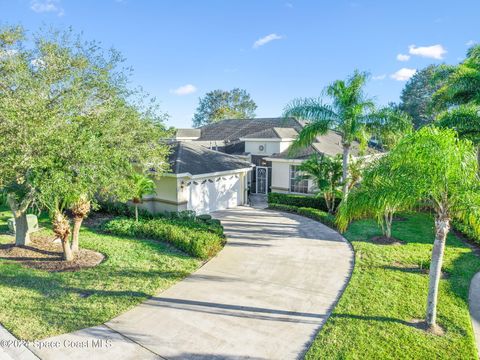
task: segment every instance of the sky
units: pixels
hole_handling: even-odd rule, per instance
[[[169,114],[168,126],[189,127],[200,97],[215,89],[228,90],[237,87],[247,89],[258,106],[256,117],[279,117],[285,105],[295,97],[318,97],[325,86],[337,79],[344,79],[356,69],[369,72],[371,76],[365,91],[381,105],[399,101],[399,95],[406,82],[416,71],[430,64],[455,64],[463,59],[468,47],[480,40],[480,0],[404,0],[400,1],[346,0],[83,0],[0,0],[0,25],[21,24],[29,31],[35,31],[45,25],[60,29],[71,27],[77,32],[82,32],[85,39],[99,41],[105,49],[112,47],[120,51],[126,59],[126,64],[134,69],[130,86],[140,86],[160,103],[161,109]]]

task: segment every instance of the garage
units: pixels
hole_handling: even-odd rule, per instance
[[[191,182],[190,187],[190,198],[188,202],[188,210],[193,210],[198,214],[203,214],[226,209],[241,205],[241,184],[240,177],[237,173],[236,174],[228,175],[202,179],[198,179]]]
[[[170,172],[153,177],[156,185],[155,194],[144,196],[142,208],[154,213],[179,212],[187,210],[194,211],[198,214],[207,214],[219,210],[227,209],[246,204],[248,199],[248,175],[254,165],[242,157],[223,153],[191,141],[175,141],[170,143],[171,151],[169,156]]]

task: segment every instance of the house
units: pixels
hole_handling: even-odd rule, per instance
[[[312,194],[315,190],[312,180],[299,180],[298,166],[314,153],[332,156],[342,153],[341,137],[335,130],[317,137],[314,143],[306,149],[292,153],[290,147],[306,124],[293,118],[258,118],[254,119],[228,119],[196,129],[177,129],[170,156],[171,173],[165,174],[157,181],[157,194],[145,198],[144,207],[152,212],[193,210],[199,213],[206,213],[245,204],[248,200],[248,193],[266,194],[271,191],[275,192]],[[351,155],[356,156],[359,152],[359,143],[354,143],[351,148]]]
[[[156,193],[144,197],[141,207],[153,213],[164,212],[177,212],[187,210],[192,210],[199,214],[209,213],[217,210],[221,210],[245,204],[247,200],[247,190],[248,182],[247,175],[252,168],[252,164],[238,157],[210,149],[206,147],[191,141],[175,141],[170,143],[171,149],[169,160],[171,172],[163,175],[159,178],[154,180],[156,184]]]
[[[249,175],[249,188],[252,193],[265,194],[271,191],[276,192],[311,194],[315,190],[312,180],[298,180],[298,166],[306,159],[315,153],[331,156],[343,153],[340,134],[334,131],[329,131],[326,135],[318,136],[313,144],[305,149],[291,153],[290,147],[306,123],[292,118],[258,118],[254,119],[229,119],[218,122],[196,129],[177,129],[177,139],[195,142],[211,149],[238,156],[252,163],[254,167]],[[359,153],[359,144],[355,141],[351,148],[351,154],[356,157]]]

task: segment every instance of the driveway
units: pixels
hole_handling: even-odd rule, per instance
[[[349,245],[341,235],[318,222],[291,214],[245,207],[218,212],[213,215],[222,220],[228,241],[221,253],[187,278],[142,304],[103,325],[48,339],[60,342],[60,350],[44,349],[32,349],[41,359],[263,359],[294,359],[302,357],[329,315],[347,283],[353,267],[353,253]]]

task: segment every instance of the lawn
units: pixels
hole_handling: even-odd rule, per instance
[[[344,235],[351,243],[355,250],[355,266],[352,277],[334,312],[320,332],[306,355],[307,359],[477,359],[474,337],[468,310],[468,293],[471,277],[480,270],[480,259],[462,242],[451,233],[448,237],[443,269],[447,277],[441,280],[439,296],[438,315],[438,322],[446,331],[445,336],[434,336],[411,326],[412,319],[422,319],[425,315],[428,280],[428,275],[420,272],[419,268],[428,267],[433,243],[433,220],[429,215],[423,214],[406,215],[406,221],[395,222],[393,228],[393,236],[405,242],[405,245],[376,245],[367,240],[381,232],[373,221],[356,221]]]
[[[193,271],[201,265],[201,260],[186,255],[170,246],[158,241],[107,235],[93,229],[82,228],[80,242],[82,247],[98,251],[106,255],[106,260],[96,267],[75,272],[49,272],[25,268],[11,261],[0,260],[0,322],[17,337],[24,339],[38,339],[100,324],[120,314],[163,289],[167,288]],[[6,221],[11,215],[4,206],[0,211],[0,245],[13,242],[13,237],[5,234],[7,229]],[[41,217],[41,226],[47,226],[46,217]],[[43,233],[50,234],[50,229],[43,229]]]

